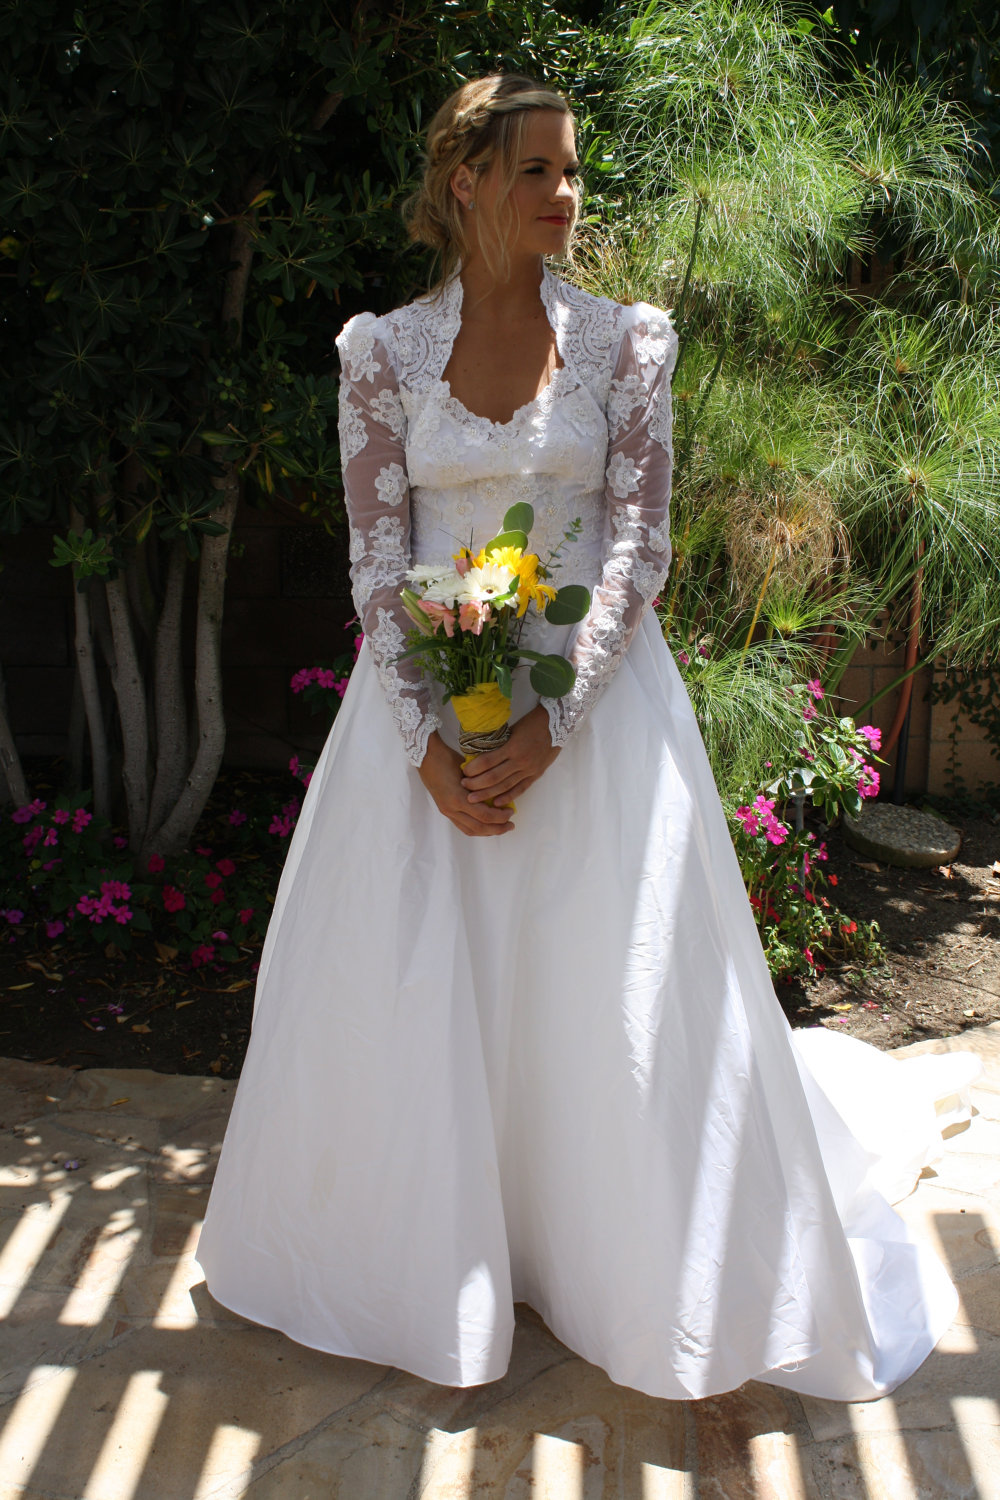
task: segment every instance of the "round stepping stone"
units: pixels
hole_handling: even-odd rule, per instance
[[[960,849],[961,833],[936,814],[904,805],[876,802],[866,804],[857,818],[843,813],[844,839],[854,849],[891,865],[910,868],[926,868],[950,863]]]

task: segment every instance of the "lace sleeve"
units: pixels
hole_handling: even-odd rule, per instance
[[[625,329],[619,346],[607,406],[609,441],[605,492],[608,520],[602,577],[593,592],[590,611],[575,632],[568,654],[577,674],[573,689],[563,699],[542,698],[548,713],[552,743],[561,747],[577,728],[616,671],[647,606],[662,588],[670,564],[669,507],[673,463],[671,381],[677,354],[678,337],[666,313],[641,302],[626,309]]]
[[[395,658],[404,648],[409,621],[398,598],[410,563],[410,496],[404,449],[406,420],[398,389],[398,381],[374,314],[364,313],[351,319],[336,340],[341,362],[339,433],[349,529],[352,595],[381,684],[411,762],[419,766],[425,754],[429,734],[440,722],[432,708],[428,686],[415,662],[396,663]]]

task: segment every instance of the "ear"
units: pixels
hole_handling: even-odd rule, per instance
[[[474,192],[475,184],[472,170],[464,163],[453,173],[450,182],[451,189],[457,198],[465,205],[470,199],[474,199]]]

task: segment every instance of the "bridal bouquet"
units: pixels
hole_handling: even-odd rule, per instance
[[[467,547],[444,563],[416,565],[406,576],[416,587],[402,589],[402,602],[416,629],[409,634],[408,647],[398,659],[420,656],[424,672],[442,684],[460,722],[459,742],[467,764],[475,755],[500,747],[509,737],[513,669],[523,660],[531,661],[530,683],[539,696],[560,697],[571,691],[576,673],[564,656],[538,653],[519,644],[524,619],[530,605],[553,625],[573,624],[583,619],[590,608],[590,590],[579,584],[557,589],[547,582],[550,566],[563,544],[542,564],[537,554],[528,551],[528,535],[535,520],[532,506],[520,502],[506,512],[502,531],[475,554]],[[576,521],[562,540],[574,540],[580,527]]]

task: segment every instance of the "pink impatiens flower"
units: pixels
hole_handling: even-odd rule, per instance
[[[865,737],[873,750],[877,751],[881,748],[882,732],[879,728],[869,725],[858,726],[857,733]]]
[[[806,686],[808,690],[816,701],[822,700],[825,695],[819,679],[818,678],[807,681]]]
[[[234,808],[230,813],[228,819],[229,824],[233,826],[239,826],[247,821],[247,814],[239,809]]]
[[[47,804],[39,799],[34,799],[33,801],[18,808],[11,815],[12,821],[16,823],[25,823],[31,821],[33,817],[46,809]]]
[[[165,861],[162,855],[154,852],[150,857],[148,863],[148,869],[150,873],[160,873],[165,867]]]
[[[186,908],[186,898],[180,890],[170,885],[165,885],[162,892],[163,908],[168,912],[176,912]]]

